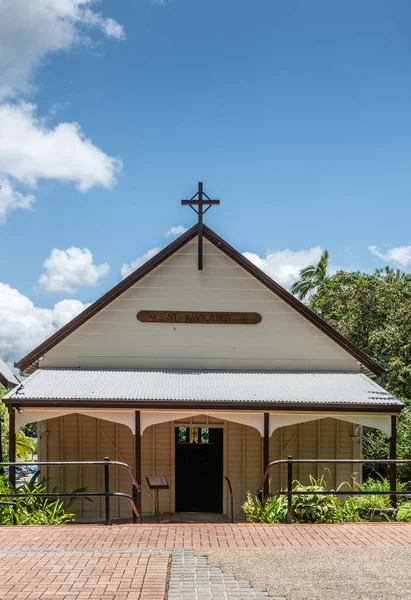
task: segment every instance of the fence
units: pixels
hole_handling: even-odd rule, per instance
[[[287,522],[292,524],[292,499],[293,495],[384,495],[390,495],[392,505],[395,509],[397,503],[396,500],[399,495],[404,496],[411,495],[411,490],[405,491],[397,491],[396,486],[396,464],[411,464],[411,459],[295,459],[290,455],[287,459],[275,460],[268,464],[262,477],[257,487],[254,495],[264,494],[265,484],[271,469],[278,465],[287,464],[287,489],[274,493],[265,494],[264,499],[278,495],[283,495],[287,496]],[[377,491],[347,490],[313,491],[293,491],[293,464],[386,464],[391,466],[390,473],[390,485],[391,489],[387,491]]]
[[[111,525],[110,497],[120,497],[128,499],[131,505],[133,512],[133,523],[142,523],[141,514],[137,507],[138,505],[138,494],[141,493],[141,487],[129,465],[125,463],[117,461],[112,461],[107,457],[102,461],[54,461],[48,462],[44,461],[34,462],[6,462],[0,463],[0,470],[7,466],[10,470],[9,473],[11,482],[15,480],[15,471],[16,467],[27,466],[33,466],[37,467],[46,466],[98,466],[104,468],[104,491],[98,492],[55,492],[33,493],[18,493],[18,491],[11,493],[0,493],[0,498],[12,498],[17,499],[13,502],[0,502],[0,504],[15,505],[18,498],[37,497],[54,497],[63,498],[67,497],[71,498],[82,497],[105,497],[105,525]],[[131,494],[110,490],[110,466],[116,466],[127,470],[130,476],[132,486],[131,490]]]

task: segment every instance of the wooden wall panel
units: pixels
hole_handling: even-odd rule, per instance
[[[234,502],[234,513],[236,514],[240,509],[245,497],[246,470],[245,457],[245,426],[231,422],[226,422],[227,434],[226,433],[227,445],[226,451],[227,459],[227,467],[226,476],[230,478],[233,490]],[[228,500],[228,496],[226,493],[226,502],[225,513],[229,513]]]
[[[355,454],[358,450],[358,441],[352,439],[353,433],[353,424],[332,418],[327,418],[282,428],[275,430],[270,441],[270,461],[281,459],[286,459],[290,454],[295,458],[311,459],[322,458],[355,458]],[[304,484],[308,484],[310,473],[317,479],[324,472],[329,487],[334,489],[343,482],[350,481],[353,469],[351,465],[342,465],[338,467],[334,464],[328,465],[324,463],[318,464],[293,465],[293,478]],[[272,468],[272,480],[271,491],[287,487],[287,465]],[[325,470],[329,468],[330,474]]]
[[[40,460],[46,455],[51,460],[75,461],[80,460],[102,460],[107,456],[112,460],[118,460],[134,466],[134,440],[130,429],[125,426],[114,423],[76,414],[60,417],[43,422],[40,444]],[[49,489],[55,488],[60,491],[72,491],[83,486],[89,491],[102,491],[104,486],[103,467],[91,466],[86,467],[66,466],[65,467],[48,467],[48,480]],[[76,521],[85,521],[104,520],[104,499],[94,498],[92,502],[85,500],[76,500],[71,509],[76,513]],[[131,494],[131,479],[124,469],[111,466],[110,471],[111,489]],[[111,502],[111,513],[113,519],[131,519],[131,510],[129,502],[125,499],[113,498]]]

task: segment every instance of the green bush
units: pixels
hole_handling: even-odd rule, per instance
[[[411,522],[411,501],[408,501],[401,505],[398,510],[396,516],[395,520],[399,522]]]
[[[292,502],[293,522],[304,523],[360,522],[367,518],[363,515],[369,511],[368,520],[374,518],[374,508],[376,516],[380,510],[391,509],[389,493],[390,485],[387,478],[368,479],[365,483],[359,484],[353,475],[353,485],[346,483],[340,486],[337,491],[344,485],[348,485],[354,495],[342,499],[328,491],[324,472],[318,480],[310,475],[310,485],[304,485],[297,481],[293,482],[293,495]],[[243,506],[243,510],[250,522],[269,523],[286,523],[287,507],[287,497],[283,495],[272,496],[263,501],[248,492],[246,500]],[[411,521],[411,501],[405,502],[398,497],[399,509],[391,516],[384,514],[382,518],[395,521]],[[386,491],[387,495],[372,494],[362,495],[355,495],[355,491]],[[397,491],[404,491],[407,486],[403,483],[397,482]],[[325,494],[316,494],[311,492],[323,491]],[[297,492],[310,492],[302,494]]]
[[[287,500],[285,496],[273,496],[268,498],[263,502],[257,497],[255,497],[248,491],[245,503],[243,505],[243,510],[246,515],[249,522],[260,523],[282,523],[286,522],[287,504]]]
[[[310,485],[306,486],[297,481],[294,481],[293,492],[297,492],[292,498],[293,520],[299,523],[330,523],[336,521],[339,508],[341,504],[337,496],[329,494],[313,494],[307,493],[299,495],[298,492],[315,492],[320,491],[327,492],[327,487],[324,472],[318,480],[310,475]]]
[[[66,502],[59,498],[35,497],[22,498],[16,499],[15,506],[0,504],[0,525],[12,525],[15,523],[19,525],[58,525],[65,524],[73,520],[74,514],[69,512],[69,508],[75,500],[74,496]],[[46,478],[44,477],[38,480],[39,474],[35,473],[30,480],[17,489],[17,493],[24,493],[39,494],[47,491]],[[8,480],[4,476],[0,476],[0,494],[13,493],[13,489]],[[6,502],[10,502],[14,499],[8,498],[3,498],[2,501]],[[73,493],[84,491],[84,488],[73,491]]]
[[[390,488],[390,482],[386,477],[378,476],[376,479],[368,478],[367,481],[362,484],[354,481],[353,489],[357,491],[377,491],[382,492],[386,491],[388,495],[376,494],[358,495],[353,498],[360,509],[371,509],[375,508],[382,509],[386,509],[391,508],[389,492]],[[406,483],[397,482],[397,491],[403,491],[407,489]],[[401,497],[398,497],[398,503],[401,504]]]
[[[362,520],[360,513],[360,508],[353,497],[348,497],[344,500],[339,502],[339,506],[338,508],[335,522],[361,522]]]

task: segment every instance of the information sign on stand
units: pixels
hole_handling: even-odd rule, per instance
[[[155,511],[157,522],[159,524],[159,490],[169,489],[169,485],[165,476],[147,476],[146,478],[150,490],[155,490]]]

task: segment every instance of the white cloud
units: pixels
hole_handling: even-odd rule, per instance
[[[73,246],[65,250],[53,249],[50,255],[43,264],[45,271],[40,277],[38,282],[42,288],[49,292],[63,292],[74,293],[79,286],[95,286],[99,280],[107,274],[109,270],[109,264],[94,265],[93,260],[93,255],[87,247],[82,249]]]
[[[129,263],[123,264],[121,268],[121,276],[123,280],[125,278],[146,262],[158,253],[161,249],[157,247],[153,247],[140,257],[137,258]]]
[[[89,9],[85,9],[80,15],[80,22],[83,21],[85,25],[99,28],[105,35],[121,40],[125,39],[124,27],[111,18],[106,18],[101,15],[101,13],[97,13]]]
[[[318,246],[306,250],[294,251],[289,250],[267,251],[263,258],[254,253],[244,252],[243,255],[277,282],[285,288],[289,289],[293,283],[299,279],[300,270],[308,265],[317,263],[323,250]]]
[[[21,189],[21,185],[34,187],[39,179],[50,179],[73,182],[80,191],[86,191],[95,186],[110,188],[116,183],[116,175],[122,168],[121,161],[108,155],[95,145],[85,135],[77,122],[63,122],[51,129],[47,124],[47,119],[38,117],[35,105],[17,100],[19,96],[32,92],[35,72],[44,58],[54,52],[71,50],[75,45],[93,45],[92,41],[86,35],[92,27],[110,38],[125,39],[123,27],[113,19],[93,10],[100,0],[0,0],[0,177],[2,184],[0,204],[0,222],[4,224],[6,214],[18,208],[29,208],[34,200],[32,190]]]
[[[395,263],[404,267],[408,267],[411,263],[411,245],[407,246],[400,246],[389,249],[385,253],[378,250],[376,246],[369,246],[369,250],[376,256],[386,262]]]
[[[85,32],[87,28],[97,28],[110,38],[125,39],[123,27],[111,18],[107,18],[92,9],[96,2],[95,0],[0,0],[0,99],[11,98],[19,94],[31,91],[33,84],[33,73],[38,68],[45,56],[53,52],[70,50],[74,46],[85,42],[90,43]]]
[[[179,225],[177,226],[171,227],[171,228],[167,233],[166,235],[169,236],[175,236],[173,237],[179,236],[186,232],[189,229],[181,225]]]
[[[34,104],[21,103],[17,105],[5,104],[0,107],[0,172],[29,185],[35,185],[39,178],[56,179],[76,182],[78,190],[85,191],[94,186],[109,188],[114,185],[116,172],[121,169],[121,161],[107,155],[84,136],[78,123],[60,123],[54,129],[47,128],[44,122],[36,116]]]
[[[36,307],[30,299],[22,294],[17,289],[11,288],[8,284],[0,283],[0,319],[1,325],[0,348],[0,355],[6,362],[10,363],[22,357],[84,309],[86,305],[76,299],[66,299],[59,302],[51,309]]]
[[[0,224],[4,224],[6,220],[6,215],[10,212],[17,209],[30,209],[33,202],[34,202],[35,198],[32,194],[27,194],[25,195],[13,189],[11,182],[6,178],[0,176]]]
[[[293,283],[299,279],[300,270],[310,264],[317,263],[323,251],[320,245],[306,250],[295,251],[287,250],[274,251],[268,250],[265,256],[261,257],[254,253],[244,251],[243,255],[285,288],[290,288]],[[143,255],[128,263],[124,264],[121,269],[121,275],[123,279],[129,275],[161,250],[158,246],[150,249]],[[182,232],[183,226],[177,226],[170,229],[166,235],[175,235]],[[331,265],[328,270],[330,274],[334,274],[338,269],[335,265]],[[178,230],[176,234],[172,232]]]

